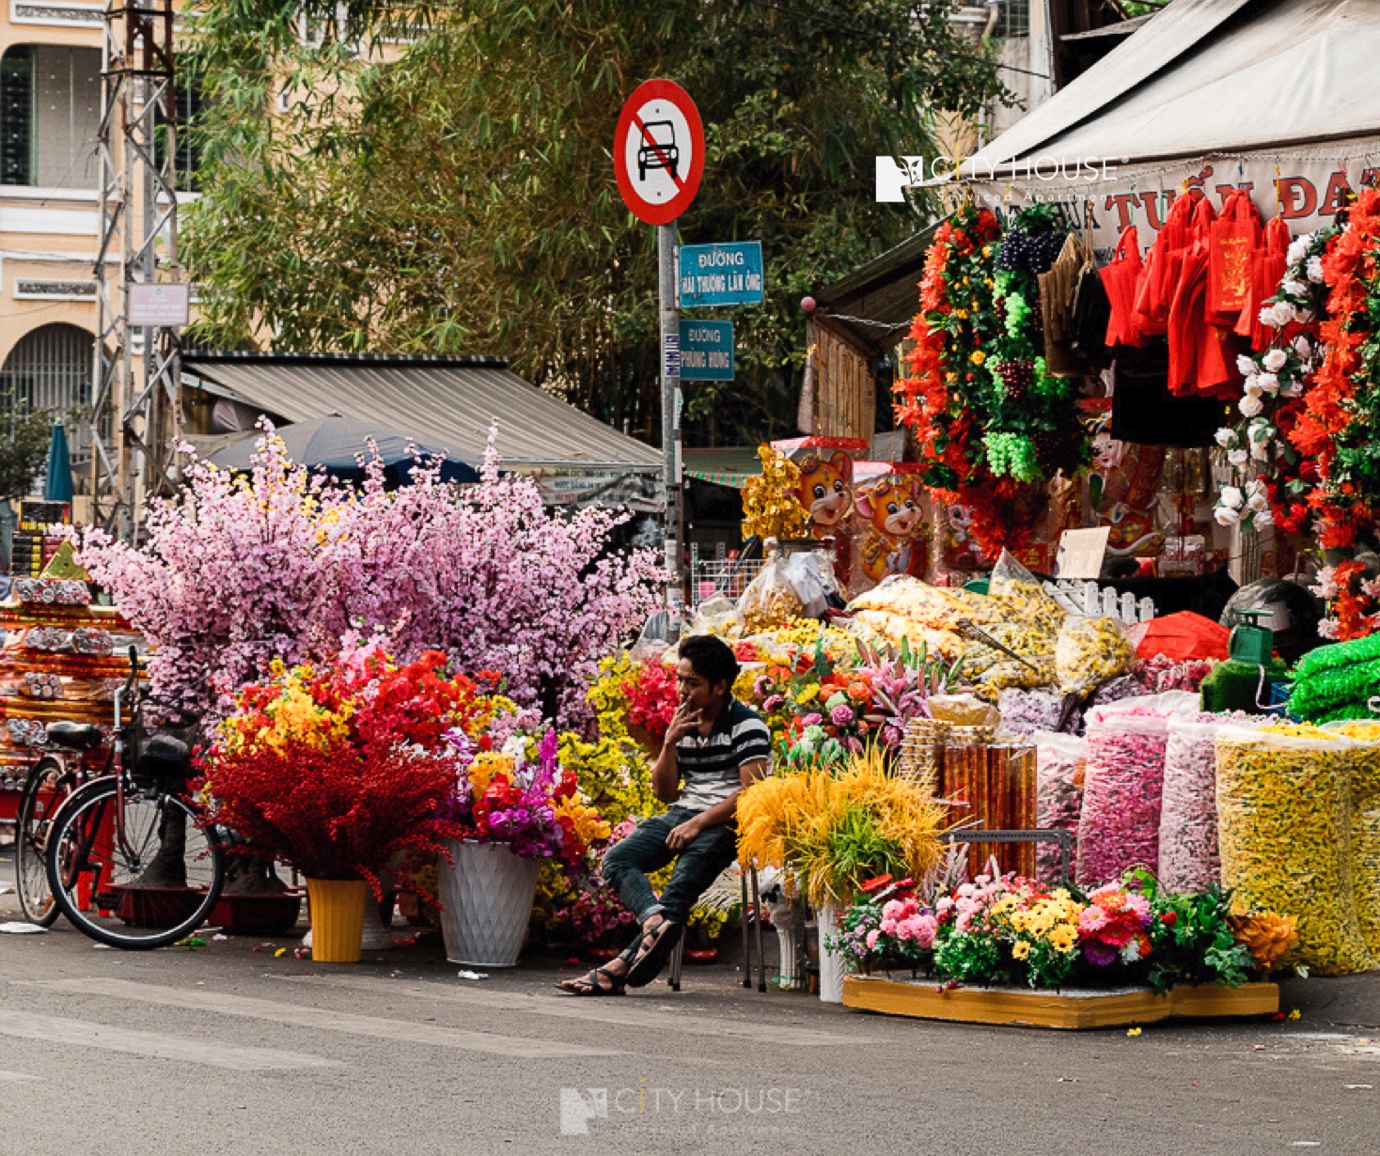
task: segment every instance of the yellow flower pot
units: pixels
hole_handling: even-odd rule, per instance
[[[322,880],[307,878],[312,934],[312,959],[318,962],[351,963],[360,961],[364,917],[369,885],[362,880]]]

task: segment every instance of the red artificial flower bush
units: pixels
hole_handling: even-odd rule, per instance
[[[366,879],[381,898],[378,873],[401,853],[418,860],[446,853],[442,839],[464,837],[460,826],[437,817],[437,809],[454,788],[455,768],[451,758],[390,746],[371,745],[368,749],[325,752],[304,744],[294,744],[281,752],[264,749],[247,751],[217,762],[210,777],[212,819],[237,831],[249,841],[244,850],[258,854],[270,851],[310,878],[332,880]]]
[[[621,685],[627,699],[628,721],[632,726],[643,728],[656,744],[662,744],[679,702],[676,669],[654,661],[638,668],[634,677]]]
[[[204,765],[211,818],[248,838],[247,853],[277,855],[312,879],[365,879],[379,892],[377,874],[403,852],[419,859],[444,853],[443,839],[464,837],[464,828],[438,811],[455,793],[459,769],[454,748],[442,735],[459,730],[484,747],[513,733],[524,719],[510,700],[483,692],[466,676],[446,674],[446,655],[431,650],[409,665],[398,665],[375,643],[344,651],[326,667],[274,665],[267,682],[245,687],[237,697],[235,712],[221,725]]]

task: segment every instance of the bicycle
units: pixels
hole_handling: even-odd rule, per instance
[[[108,946],[134,950],[151,949],[176,943],[205,922],[219,897],[225,874],[224,842],[214,826],[207,825],[181,792],[190,769],[190,746],[183,738],[148,731],[143,714],[150,704],[147,690],[135,691],[128,720],[121,720],[122,695],[116,696],[114,738],[105,773],[80,786],[59,802],[44,838],[48,885],[56,908],[81,932]],[[95,743],[90,729],[71,723],[59,741]],[[131,649],[131,687],[137,673],[137,657]]]
[[[103,768],[92,770],[87,764],[88,753],[104,745],[105,737],[100,727],[62,721],[49,724],[45,729],[51,749],[43,752],[27,775],[17,812],[16,829],[16,893],[22,911],[27,921],[46,928],[52,926],[60,914],[48,882],[46,846],[53,818],[72,792],[95,775],[110,773],[113,765],[109,756]],[[135,687],[138,671],[133,662],[128,680],[114,692],[117,722],[121,699],[128,699]]]

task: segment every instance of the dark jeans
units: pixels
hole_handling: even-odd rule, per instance
[[[605,880],[617,890],[625,906],[635,914],[639,924],[650,915],[661,912],[666,919],[684,925],[695,901],[736,858],[736,823],[730,822],[706,829],[678,855],[666,845],[666,838],[675,827],[693,817],[696,812],[674,805],[665,814],[643,821],[635,831],[609,850],[603,860],[602,873]],[[675,867],[659,902],[647,878],[647,874],[660,869],[675,859]],[[623,957],[631,961],[641,934]]]

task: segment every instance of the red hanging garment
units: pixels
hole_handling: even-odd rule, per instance
[[[1190,396],[1196,388],[1196,362],[1201,341],[1202,312],[1205,299],[1207,267],[1207,246],[1199,240],[1180,256],[1180,277],[1173,291],[1167,328],[1169,359],[1168,387],[1175,396]]]
[[[1250,296],[1252,260],[1255,250],[1260,246],[1262,229],[1258,213],[1246,190],[1237,189],[1228,194],[1221,216],[1209,226],[1209,267],[1207,305],[1207,318],[1211,324],[1230,329],[1235,325]]]
[[[1269,345],[1276,331],[1260,322],[1259,314],[1266,301],[1275,294],[1287,268],[1287,251],[1291,241],[1288,226],[1280,216],[1275,216],[1264,226],[1262,243],[1252,254],[1250,290],[1234,330],[1237,335],[1248,338],[1254,351],[1263,352]]]
[[[1182,193],[1173,203],[1168,216],[1146,256],[1137,288],[1135,308],[1140,333],[1147,335],[1166,333],[1175,287],[1179,281],[1183,249],[1189,244],[1194,207],[1192,197]]]
[[[1191,384],[1192,391],[1200,395],[1231,397],[1237,393],[1240,375],[1235,368],[1235,359],[1228,336],[1214,325],[1208,307],[1210,291],[1210,240],[1217,216],[1210,200],[1205,195],[1196,202],[1192,221],[1193,248],[1202,250],[1202,270],[1194,270],[1201,287],[1194,286],[1193,311],[1190,321],[1195,345],[1194,366]]]
[[[1143,268],[1136,228],[1132,225],[1123,231],[1114,250],[1112,260],[1100,273],[1111,307],[1111,314],[1104,343],[1109,347],[1141,345],[1143,338],[1135,310],[1136,288]]]

